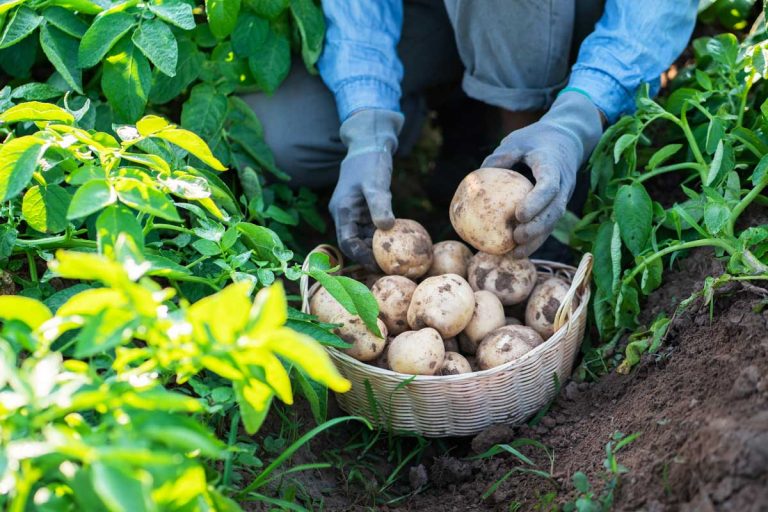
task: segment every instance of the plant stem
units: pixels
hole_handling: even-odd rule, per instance
[[[37,284],[38,282],[38,274],[35,260],[32,251],[27,251],[26,253],[27,259],[30,278],[30,282]]]
[[[721,248],[732,255],[737,250],[725,241],[720,239],[709,238],[696,240],[674,245],[666,248],[652,255],[648,258],[643,260],[641,264],[634,268],[630,274],[622,280],[624,284],[627,284],[649,264],[662,257],[670,253],[693,248],[710,246]]]
[[[754,187],[736,206],[731,213],[728,224],[726,228],[726,233],[731,236],[733,236],[735,225],[739,217],[743,212],[756,197],[759,196],[762,191],[768,184],[768,177],[766,177]]]
[[[203,255],[201,256],[185,266],[185,268],[190,269],[209,258],[211,256]]]
[[[231,450],[234,445],[237,438],[238,429],[240,418],[240,414],[239,410],[236,410],[231,420],[228,438],[228,446],[230,450],[227,455],[227,458],[225,462],[223,474],[223,486],[229,487],[231,481],[233,461],[233,454]]]
[[[190,234],[194,234],[194,231],[180,226],[176,226],[171,224],[156,223],[152,225],[151,230],[157,229],[161,229],[180,232]]]
[[[737,122],[737,127],[741,127],[743,122],[743,118],[746,108],[746,103],[749,91],[753,83],[754,77],[754,73],[750,73],[747,79],[746,84],[741,96],[738,115]]]
[[[702,171],[702,165],[694,162],[681,162],[683,163],[673,164],[656,168],[639,176],[637,179],[640,183],[650,179],[656,176],[669,172],[686,169],[695,170],[700,174]]]
[[[687,121],[686,112],[687,106],[684,106],[679,119],[671,114],[663,115],[662,117],[672,122],[681,128],[688,142],[692,152],[698,163],[704,166],[708,166],[691,131]]]
[[[207,279],[197,276],[184,276],[178,275],[172,278],[173,281],[179,281],[196,283],[203,284],[208,286],[216,292],[220,291],[220,287],[219,287],[212,283]]]
[[[15,244],[14,253],[26,252],[29,249],[37,249],[74,248],[97,248],[97,241],[77,239],[70,239],[65,235],[58,236],[35,240],[16,240]]]

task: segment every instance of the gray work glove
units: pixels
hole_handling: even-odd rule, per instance
[[[337,184],[329,204],[329,209],[334,220],[339,245],[343,253],[353,260],[371,268],[376,268],[371,246],[373,233],[376,228],[389,229],[394,225],[390,189],[392,169],[392,156],[397,149],[399,133],[404,121],[403,115],[390,110],[369,109],[353,113],[340,127],[340,138],[349,150],[341,165]]]
[[[522,162],[530,167],[536,182],[532,191],[516,209],[517,226],[513,234],[516,246],[512,253],[515,258],[527,257],[542,244],[554,229],[556,224],[563,214],[574,189],[578,170],[586,161],[602,135],[603,129],[600,112],[587,96],[578,92],[566,91],[559,95],[548,112],[537,122],[511,133],[501,141],[500,145],[483,163],[483,167],[496,167],[510,169],[516,164]]]

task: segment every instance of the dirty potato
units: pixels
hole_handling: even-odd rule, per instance
[[[508,306],[523,302],[529,295],[536,283],[537,274],[536,269],[532,262],[526,258],[516,259],[509,254],[499,256],[482,252],[473,255],[468,268],[468,281],[474,291],[486,290],[495,294],[501,301],[503,305]]]
[[[407,322],[407,313],[411,300],[413,294],[417,286],[415,282],[403,276],[394,275],[382,277],[376,281],[371,290],[379,305],[380,317],[384,322],[390,334],[395,335],[399,334],[409,329]]]
[[[477,349],[477,365],[483,370],[496,367],[519,358],[543,342],[541,337],[532,327],[512,325],[501,327],[492,332],[482,340]]]
[[[392,228],[388,230],[377,229],[373,236],[372,247],[375,260],[384,273],[390,275],[399,275],[414,279],[421,277],[426,273],[432,264],[433,254],[432,242],[429,234],[420,224],[415,221],[407,219],[396,219]]]
[[[375,360],[383,352],[386,345],[387,330],[385,324],[379,319],[377,319],[377,325],[384,338],[379,338],[368,329],[362,319],[345,312],[345,313],[332,318],[329,323],[342,324],[341,326],[334,329],[334,333],[346,342],[352,345],[352,347],[341,350],[357,360],[366,362]]]
[[[546,280],[535,287],[528,300],[525,313],[525,321],[526,325],[534,329],[545,339],[551,337],[554,333],[554,321],[557,312],[570,287],[568,283],[558,277],[554,277]]]
[[[417,331],[407,331],[395,337],[389,345],[387,356],[389,367],[396,372],[414,375],[433,375],[439,371],[442,365],[445,354],[443,342],[438,332],[432,328],[425,328]]]
[[[472,371],[470,364],[465,357],[458,353],[454,352],[446,352],[440,371],[440,375],[453,375],[465,373],[471,373]]]
[[[468,263],[472,256],[472,252],[464,243],[457,241],[444,241],[434,244],[433,249],[433,261],[431,266],[427,273],[427,276],[434,276],[452,273],[459,275],[466,279]]]
[[[443,338],[454,337],[464,329],[471,319],[474,308],[474,295],[471,287],[463,278],[455,274],[448,274],[440,276],[430,277],[419,284],[413,294],[407,315],[408,323],[412,329],[421,329],[425,327],[431,327],[437,330]]]

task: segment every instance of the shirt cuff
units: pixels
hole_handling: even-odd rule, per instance
[[[336,104],[339,118],[342,123],[354,112],[364,109],[379,109],[388,110],[400,113],[400,91],[384,82],[373,78],[362,77],[347,80],[339,86],[335,93]]]
[[[623,114],[634,110],[634,102],[633,95],[628,91],[612,76],[602,71],[591,68],[581,68],[572,70],[567,87],[577,89],[586,92],[597,107],[605,116],[610,124],[614,123]]]

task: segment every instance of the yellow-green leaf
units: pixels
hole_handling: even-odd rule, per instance
[[[218,293],[202,299],[190,306],[187,315],[193,326],[193,334],[197,340],[208,340],[208,331],[217,343],[233,344],[247,323],[251,302],[249,295],[250,285],[244,282],[229,285]]]
[[[161,117],[153,115],[146,115],[136,123],[136,128],[141,135],[147,137],[171,126],[167,120]]]
[[[57,312],[58,316],[82,315],[87,316],[93,315],[108,307],[121,307],[125,305],[126,301],[125,297],[120,291],[109,288],[97,288],[85,290],[73,296],[62,305]]]
[[[9,123],[15,123],[25,121],[53,121],[68,124],[74,123],[74,116],[69,112],[55,105],[48,103],[33,101],[29,101],[16,105],[4,111],[0,116],[0,122]]]
[[[4,321],[17,320],[27,324],[31,329],[36,329],[53,316],[50,310],[41,302],[35,299],[21,296],[5,295],[0,295],[0,319]]]
[[[337,392],[347,392],[351,387],[351,383],[339,373],[324,348],[312,338],[298,333],[290,329],[284,327],[274,330],[269,336],[268,345],[274,352],[301,367],[308,376]]]
[[[255,300],[252,311],[252,317],[254,320],[250,334],[255,337],[263,333],[267,333],[273,329],[283,326],[287,320],[287,302],[282,284],[278,282],[269,287],[261,289],[258,293]]]
[[[197,135],[187,130],[176,128],[171,128],[160,131],[151,135],[153,137],[160,138],[180,147],[201,161],[215,170],[220,171],[225,171],[226,167],[214,156],[206,143]]]
[[[56,258],[49,263],[49,268],[59,276],[70,279],[97,280],[107,284],[123,283],[129,280],[126,270],[119,264],[98,254],[59,250],[56,254]]]

